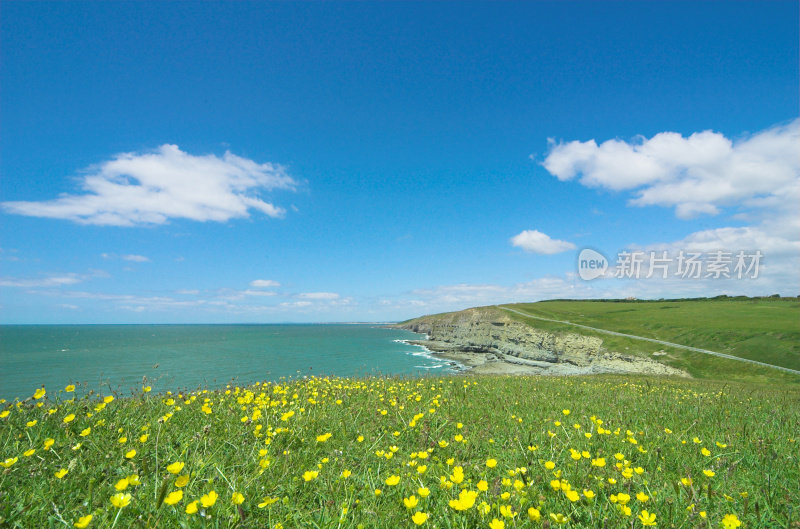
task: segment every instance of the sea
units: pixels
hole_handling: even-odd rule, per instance
[[[69,384],[77,384],[79,393],[94,391],[126,395],[151,385],[153,391],[224,388],[227,384],[244,385],[259,381],[276,381],[314,376],[345,376],[360,377],[390,375],[420,376],[450,373],[454,368],[450,363],[434,358],[425,348],[405,343],[424,336],[409,331],[372,324],[256,324],[250,325],[0,325],[0,400],[25,399],[44,384],[49,395],[57,392]]]

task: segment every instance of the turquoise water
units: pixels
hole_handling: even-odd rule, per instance
[[[415,333],[369,325],[60,325],[0,326],[0,398],[12,399],[26,397],[43,384],[51,391],[57,391],[69,383],[81,383],[83,388],[121,391],[125,393],[142,386],[143,376],[155,390],[223,386],[232,380],[238,384],[308,375],[362,376],[384,374],[413,375],[448,372],[447,364],[427,355],[422,348],[402,343],[397,340],[420,338]]]

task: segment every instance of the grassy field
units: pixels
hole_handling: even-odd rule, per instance
[[[689,380],[618,377],[451,377],[438,378],[308,379],[224,389],[155,395],[146,389],[128,398],[94,395],[75,398],[72,389],[38,391],[24,402],[1,403],[0,421],[0,526],[17,528],[96,527],[410,528],[615,527],[783,528],[800,526],[800,392],[796,388]]]
[[[716,298],[712,299],[668,301],[553,301],[506,305],[511,308],[537,316],[564,321],[696,347],[794,369],[800,369],[800,301],[796,298]],[[574,332],[601,337],[606,348],[620,352],[647,355],[662,350],[669,355],[658,360],[689,371],[693,376],[762,381],[797,382],[798,377],[763,368],[632,339],[593,332],[567,325],[526,318],[509,312],[510,317],[523,321],[535,327],[556,332]]]

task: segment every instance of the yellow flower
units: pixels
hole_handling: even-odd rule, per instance
[[[137,486],[141,484],[140,483],[139,476],[135,474],[131,474],[133,475],[129,475],[126,479],[128,480],[129,484],[133,486]]]
[[[375,489],[374,492],[374,494],[376,497],[381,495],[382,494],[382,490],[380,489]]]
[[[167,471],[172,474],[177,474],[181,472],[181,471],[184,467],[185,463],[181,461],[177,462],[175,462],[170,464],[166,467]]]
[[[586,498],[590,500],[594,498],[595,497],[595,493],[591,490],[583,489],[583,493]]]
[[[627,504],[630,500],[631,499],[630,495],[629,495],[625,493],[620,493],[616,495],[616,497],[618,502],[623,505]]]
[[[493,468],[496,467],[497,463],[496,459],[488,459],[486,462],[486,466],[489,468]]]
[[[237,505],[241,505],[244,501],[244,496],[240,493],[235,491],[232,495],[231,500],[233,504]]]
[[[190,479],[190,475],[186,474],[179,477],[175,480],[174,485],[177,488],[181,488],[187,485]]]
[[[579,495],[577,491],[573,490],[570,490],[565,493],[567,498],[572,502],[575,502],[579,500]]]
[[[555,467],[555,463],[551,461],[547,461],[544,465],[546,469],[551,470],[553,470]]]
[[[262,502],[258,504],[258,507],[261,508],[267,507],[279,501],[281,499],[277,497],[266,497]]]
[[[701,453],[702,455],[707,457],[711,455],[711,453],[707,448],[703,447],[701,450]]]
[[[318,471],[308,471],[304,472],[303,477],[303,478],[305,482],[307,482],[311,481],[317,478],[319,473]]]
[[[460,484],[464,479],[464,475],[462,466],[457,466],[453,468],[453,473],[450,477],[451,481],[456,484]]]
[[[341,477],[344,479],[346,479],[350,477],[352,473],[348,470],[346,469],[342,472]]]
[[[0,418],[4,418],[8,416],[10,413],[10,411],[9,410],[5,410],[1,412],[0,413]]]
[[[649,500],[649,496],[641,492],[640,492],[636,494],[636,497],[639,502],[646,502]]]
[[[423,498],[429,496],[430,492],[430,490],[426,487],[421,487],[417,489],[417,493]]]
[[[115,485],[115,489],[118,491],[124,491],[129,486],[129,482],[127,478],[121,478]]]
[[[704,468],[703,473],[704,475],[708,477],[712,477],[715,476],[715,472],[711,470],[705,469]]]
[[[691,486],[693,483],[691,476],[686,478],[681,478],[681,483],[685,486]]]
[[[69,393],[75,391],[75,385],[70,384],[65,387],[64,391]]]
[[[18,460],[17,456],[12,458],[8,458],[1,462],[0,461],[0,466],[3,466],[4,468],[8,468],[10,467],[18,461]]]
[[[198,510],[198,500],[189,503],[186,507],[185,512],[188,514],[193,514],[197,512]]]
[[[110,500],[113,506],[119,509],[123,508],[130,504],[131,499],[131,495],[128,493],[124,493],[120,492],[111,496]]]
[[[503,505],[499,507],[500,513],[504,518],[513,518],[518,513],[514,513],[511,506],[509,505]]]
[[[541,518],[541,514],[539,510],[533,507],[530,507],[527,511],[528,516],[531,521],[535,522],[539,522]]]
[[[169,493],[164,499],[163,502],[169,505],[174,505],[178,503],[182,499],[183,495],[183,490],[178,490]]]
[[[146,393],[150,392],[152,389],[152,387],[150,386],[144,386],[143,388],[143,392]]]
[[[396,486],[400,481],[400,477],[396,475],[392,475],[385,480],[385,484],[388,486]]]
[[[333,435],[330,433],[325,433],[327,434],[320,435],[316,437],[316,441],[320,443],[325,442]]]
[[[82,437],[86,437],[86,436],[90,435],[91,431],[91,427],[88,427],[81,431],[79,435]]]
[[[64,417],[62,422],[66,424],[73,421],[75,419],[75,415],[73,414],[68,414],[68,415]]]
[[[73,524],[75,528],[81,529],[85,529],[90,523],[93,517],[94,516],[90,514],[85,516],[78,518],[80,519]]]
[[[570,414],[570,410],[568,409],[563,409],[562,412],[564,416],[568,416]]]
[[[607,464],[605,458],[599,457],[601,458],[596,458],[591,461],[592,466],[599,467],[603,467]]]
[[[643,510],[638,517],[638,518],[642,523],[643,526],[656,526],[656,513],[650,513],[646,510]]]
[[[489,529],[504,529],[506,524],[502,521],[495,518],[489,523]]]
[[[144,434],[139,437],[139,442],[141,443],[145,443],[148,439],[149,435],[148,434]]]
[[[129,450],[131,451],[126,452],[125,457],[127,459],[131,459],[135,457],[137,452],[135,449]]]
[[[427,469],[427,465],[418,465],[416,470],[419,474],[423,474],[425,473]]]
[[[408,509],[412,509],[416,507],[418,503],[418,498],[413,495],[409,496],[411,497],[403,498],[403,503],[407,510]]]
[[[449,505],[454,509],[460,511],[464,511],[470,509],[474,504],[478,494],[477,492],[465,489],[460,492],[458,499],[449,501]]]
[[[214,505],[216,501],[218,496],[216,492],[213,490],[208,493],[202,496],[200,500],[201,504],[204,508],[208,508]]]
[[[738,518],[736,514],[726,514],[721,522],[724,529],[735,529],[741,526],[741,522]]]
[[[36,390],[33,396],[36,400],[40,399],[45,396],[46,392],[45,388],[43,387]]]
[[[428,514],[421,511],[419,511],[413,515],[411,519],[415,525],[419,526],[426,522],[428,520],[429,516]]]
[[[33,455],[35,453],[35,449],[31,448],[23,453],[23,454],[25,457],[29,457]]]
[[[106,396],[103,400],[104,403],[107,404],[111,403],[114,399],[114,396],[108,395],[110,396]]]
[[[63,468],[54,473],[56,478],[61,479],[68,473],[68,470]]]
[[[483,480],[481,480],[477,483],[477,487],[479,491],[484,492],[488,490],[488,485],[487,481]]]

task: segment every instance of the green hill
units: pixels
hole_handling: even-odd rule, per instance
[[[594,301],[560,300],[503,305],[508,308],[537,317],[556,320],[685,345],[800,371],[800,300],[796,298],[721,298],[645,301],[637,300],[606,300]],[[564,323],[551,322],[525,317],[518,313],[508,312],[511,317],[540,329],[561,332],[573,332],[600,337],[608,349],[639,355],[666,352],[659,360],[673,366],[684,368],[694,376],[746,378],[785,377],[775,370],[668,347],[659,344],[596,332]]]

